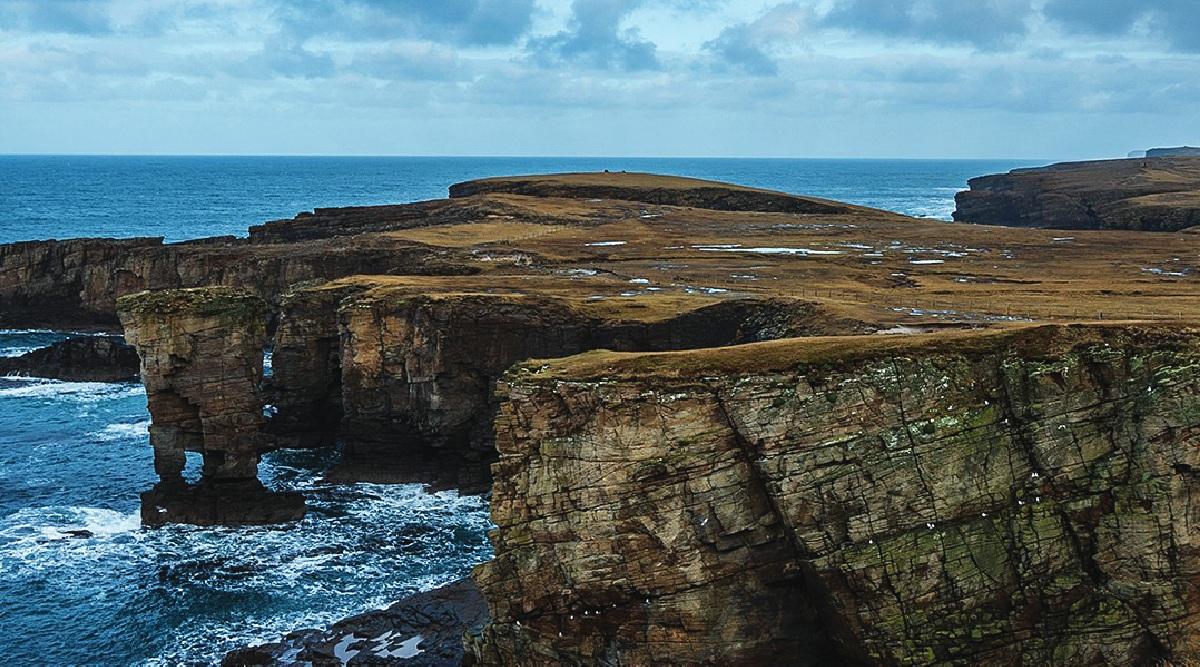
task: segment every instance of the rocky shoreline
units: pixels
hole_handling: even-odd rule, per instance
[[[1196,236],[1079,230],[1068,237],[1038,230],[944,224],[826,200],[673,177],[604,173],[486,179],[452,186],[449,199],[394,206],[323,209],[250,229],[250,236],[164,245],[159,239],[42,241],[0,246],[0,320],[7,326],[116,327],[140,353],[159,483],[143,496],[143,523],[281,523],[303,516],[302,497],[264,490],[255,474],[259,453],[276,447],[342,447],[331,481],[413,481],[491,495],[495,557],[462,582],[338,624],[230,654],[225,664],[764,664],[1012,664],[1015,654],[1054,664],[1116,664],[1197,659],[1192,453],[1200,419],[1194,266]],[[204,455],[204,478],[192,487],[179,483],[183,457],[190,450]],[[274,376],[263,379],[263,351],[272,348]]]

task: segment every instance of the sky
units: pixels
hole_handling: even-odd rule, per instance
[[[1123,156],[1134,149],[1200,143],[1200,0],[516,0],[0,0],[0,153],[444,155],[1012,158],[1072,159]]]

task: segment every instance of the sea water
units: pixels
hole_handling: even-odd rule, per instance
[[[9,664],[154,664],[211,663],[236,646],[273,639],[291,630],[324,625],[468,574],[472,566],[490,557],[486,498],[424,492],[418,485],[327,485],[320,478],[336,454],[330,451],[282,451],[265,456],[259,475],[270,487],[303,491],[310,511],[300,524],[254,528],[139,527],[137,494],[155,483],[143,387],[135,383],[75,383],[0,377],[0,653]],[[945,220],[953,209],[953,195],[969,177],[1031,164],[1008,161],[582,159],[542,158],[377,158],[0,156],[0,241],[87,236],[162,236],[170,240],[244,233],[247,226],[320,206],[390,203],[442,197],[451,182],[493,175],[606,169],[672,173],[815,195]],[[13,356],[63,339],[64,332],[0,329],[0,356]],[[199,462],[193,456],[187,474],[195,476]]]
[[[925,217],[949,219],[954,207],[954,196],[971,177],[1039,163],[1010,160],[708,159],[637,158],[228,157],[0,156],[0,243],[23,240],[91,236],[163,236],[169,241],[217,235],[245,235],[248,226],[318,207],[396,203],[445,197],[450,183],[489,176],[556,172],[610,170],[644,171],[726,181],[746,185],[834,199]]]

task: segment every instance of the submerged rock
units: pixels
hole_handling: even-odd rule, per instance
[[[1099,325],[1038,327],[930,336],[797,339],[721,349],[654,355],[591,354],[511,370],[502,383],[493,501],[495,559],[475,570],[493,619],[468,645],[473,661],[486,665],[765,664],[1180,664],[1200,658],[1199,499],[1200,331],[1192,328]]]
[[[0,358],[0,375],[20,375],[80,382],[118,382],[136,380],[139,374],[139,360],[135,349],[120,336],[110,335],[90,335],[86,336],[75,336],[17,357]]]

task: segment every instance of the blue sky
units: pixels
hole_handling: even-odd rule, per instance
[[[801,157],[1023,157],[1057,159],[1120,156],[1131,150],[1200,141],[1200,0],[498,0],[0,0],[0,152],[295,154],[760,156]]]

